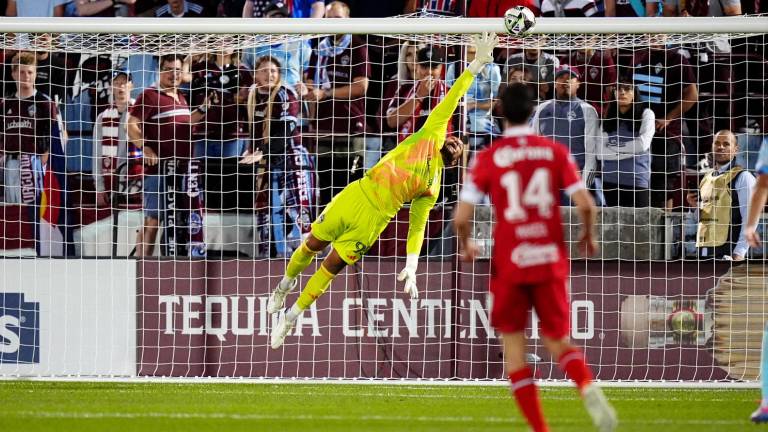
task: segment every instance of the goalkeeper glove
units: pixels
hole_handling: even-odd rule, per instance
[[[412,299],[418,298],[418,290],[416,284],[416,271],[418,264],[418,254],[409,254],[407,256],[405,268],[401,271],[397,278],[398,281],[405,282],[404,291],[409,294]]]
[[[491,34],[486,32],[481,35],[475,35],[472,37],[476,50],[475,59],[469,64],[468,68],[474,75],[478,75],[486,65],[493,62],[493,51],[498,42],[498,38],[495,33]]]

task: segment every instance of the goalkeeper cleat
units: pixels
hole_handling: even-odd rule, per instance
[[[293,328],[295,324],[295,320],[287,320],[287,312],[281,315],[276,326],[272,330],[270,339],[271,349],[278,349],[284,343],[284,339]]]
[[[616,428],[618,423],[617,414],[605,397],[600,388],[593,384],[589,384],[582,393],[583,400],[585,407],[598,431],[603,432],[613,432]]]
[[[270,296],[267,305],[267,311],[269,314],[273,314],[279,311],[283,308],[287,294],[294,289],[298,282],[297,278],[289,279],[283,278]]]
[[[765,407],[761,405],[759,408],[752,413],[750,418],[752,422],[757,423],[768,423],[768,406]]]

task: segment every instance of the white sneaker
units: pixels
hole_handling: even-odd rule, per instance
[[[592,419],[594,424],[600,432],[612,432],[616,429],[618,422],[616,411],[608,402],[600,388],[594,384],[590,384],[583,391],[582,396],[585,407]]]
[[[295,278],[287,281],[282,279],[269,298],[267,305],[267,311],[269,314],[273,314],[281,310],[284,306],[285,300],[287,296],[295,287],[299,279]]]
[[[272,330],[270,340],[272,350],[273,349],[278,349],[283,343],[285,338],[288,334],[293,328],[295,324],[295,320],[290,321],[286,318],[287,312],[281,315],[276,326]]]

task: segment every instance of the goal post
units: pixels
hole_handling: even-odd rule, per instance
[[[504,378],[500,342],[489,320],[493,215],[490,206],[477,206],[473,235],[483,254],[477,263],[461,263],[450,222],[465,169],[473,156],[503,132],[504,126],[493,107],[500,88],[515,81],[529,85],[541,102],[531,125],[569,146],[600,202],[598,257],[584,260],[575,250],[579,222],[572,207],[563,206],[564,234],[571,250],[571,339],[584,350],[597,379],[608,383],[659,386],[752,386],[757,384],[761,337],[766,317],[766,246],[746,251],[746,262],[702,259],[696,245],[698,214],[687,198],[717,163],[711,157],[711,143],[723,129],[733,132],[735,162],[752,173],[768,126],[767,16],[700,18],[539,18],[531,34],[521,37],[506,35],[502,18],[451,18],[417,14],[390,18],[306,19],[0,18],[0,49],[4,50],[0,134],[0,378],[194,377],[497,383]],[[280,350],[269,349],[269,333],[278,316],[266,314],[267,296],[282,276],[288,258],[329,200],[417,128],[465,67],[473,33],[500,33],[495,63],[482,72],[459,106],[450,127],[469,149],[461,167],[444,172],[440,199],[430,214],[418,270],[419,300],[406,299],[396,278],[404,262],[409,209],[401,210],[359,264],[347,268],[300,319]],[[561,384],[565,377],[543,348],[537,317],[530,316],[530,360],[541,380]],[[165,152],[156,167],[142,163],[142,153],[130,144],[137,135]],[[19,70],[33,66],[18,53],[33,53],[36,96],[26,90]],[[617,114],[617,87],[631,87],[635,99],[631,110]],[[143,249],[137,238],[148,238],[147,218],[158,224],[154,248]],[[426,96],[416,92],[429,75],[434,83]],[[661,125],[642,129],[648,110]],[[561,81],[563,74],[579,81],[568,90]],[[317,265],[312,263],[300,279],[299,289]],[[265,78],[271,63],[280,79]],[[418,99],[417,107],[406,113],[406,101]],[[735,191],[734,214],[743,195]]]

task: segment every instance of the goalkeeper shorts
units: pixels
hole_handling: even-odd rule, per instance
[[[390,222],[390,218],[383,215],[373,205],[363,191],[358,180],[347,186],[337,195],[330,202],[312,225],[311,230],[313,236],[319,240],[331,242],[338,254],[347,264],[351,265],[358,261],[370,248]]]

